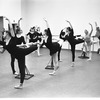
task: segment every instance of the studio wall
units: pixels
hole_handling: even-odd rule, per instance
[[[0,0],[0,16],[6,16],[13,22],[14,19],[16,23],[22,16],[23,20],[21,22],[21,27],[23,31],[24,34],[27,34],[32,26],[36,25],[41,27],[41,31],[43,32],[43,31],[46,27],[45,23],[43,19],[44,18],[46,18],[47,19],[51,29],[52,34],[55,35],[59,35],[62,28],[69,26],[69,24],[64,20],[69,20],[71,23],[74,29],[74,33],[75,35],[80,34],[83,36],[84,36],[84,30],[86,29],[90,31],[90,27],[89,24],[90,22],[93,26],[93,34],[91,35],[95,35],[95,26],[94,22],[96,21],[100,27],[100,15],[99,11],[100,7],[100,0]],[[78,48],[76,49],[81,49],[81,45],[80,45],[76,47]],[[7,25],[5,21],[5,27]],[[63,46],[63,48],[66,48],[66,46]]]
[[[15,22],[17,22],[21,16],[21,0],[0,0],[0,16],[5,16],[11,20],[12,23],[15,19]],[[7,24],[6,23],[8,22],[5,21],[5,25],[7,28]]]
[[[69,20],[71,23],[74,29],[74,33],[75,35],[80,34],[83,36],[84,36],[84,30],[86,29],[90,31],[91,29],[90,25],[89,24],[90,22],[93,26],[93,33],[92,35],[94,36],[96,31],[95,30],[95,26],[94,22],[96,21],[100,27],[100,15],[99,11],[100,7],[100,0],[22,0],[23,2],[21,6],[23,10],[22,9],[23,16],[24,14],[23,18],[25,18],[27,24],[25,29],[24,27],[25,33],[27,33],[32,26],[37,25],[41,27],[41,31],[43,32],[43,31],[46,27],[45,22],[43,20],[44,16],[47,19],[51,29],[52,34],[55,35],[59,35],[62,28],[69,26],[69,24],[64,20]],[[92,48],[93,51],[97,51],[98,47],[98,44],[95,44]],[[63,46],[63,48],[67,49],[71,47],[67,44],[69,43],[64,43]],[[78,45],[76,47],[77,50],[81,50],[82,46],[82,44]]]
[[[95,27],[94,22],[97,21],[100,26],[100,15],[99,11],[100,7],[100,0],[21,0],[25,3],[26,1],[26,6],[22,4],[22,9],[23,7],[22,13],[24,9],[25,8],[27,19],[26,17],[27,23],[27,32],[31,26],[38,25],[40,26],[42,30],[46,27],[44,22],[43,20],[44,16],[48,21],[53,35],[59,35],[61,29],[67,26],[68,26],[68,22],[67,24],[65,20],[69,20],[72,24],[75,32],[75,34],[79,34],[84,35],[84,30],[87,29],[90,31],[90,27],[88,23],[90,22],[93,25],[94,29],[95,30]],[[94,36],[95,32],[94,30],[93,34]]]

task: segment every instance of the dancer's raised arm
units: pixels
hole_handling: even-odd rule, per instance
[[[46,22],[47,30],[46,28],[45,33],[48,38],[49,43],[52,43],[52,34],[48,23],[46,19],[43,20]]]
[[[66,22],[68,22],[71,28],[72,30],[73,28],[71,24],[70,21],[66,20]]]
[[[18,21],[18,25],[20,28],[20,22],[22,19],[21,17]]]
[[[98,27],[97,22],[95,22],[95,26]]]
[[[6,17],[4,17],[8,22],[9,24],[11,36],[14,37],[15,36],[13,28],[10,20]]]
[[[88,24],[91,26],[91,30],[89,35],[91,36],[91,35],[93,31],[93,27],[91,23]]]
[[[50,28],[48,23],[46,19],[47,18],[43,18],[46,23],[46,27],[49,28]]]

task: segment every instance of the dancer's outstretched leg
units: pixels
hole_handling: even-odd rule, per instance
[[[31,53],[36,50],[37,50],[37,45],[31,45],[30,47],[26,48],[21,48],[17,47],[16,50],[17,57],[18,56],[22,56],[20,55],[25,56]]]

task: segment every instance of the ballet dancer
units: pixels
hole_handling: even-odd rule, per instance
[[[46,47],[49,49],[50,53],[51,59],[53,59],[54,65],[54,69],[52,73],[49,73],[49,75],[55,75],[56,72],[59,67],[57,57],[57,52],[58,52],[60,48],[60,44],[57,42],[52,42],[52,36],[49,25],[46,19],[43,20],[46,22],[47,29],[44,30],[44,36],[43,40]]]
[[[59,38],[60,48],[58,52],[58,61],[62,62],[61,61],[63,60],[60,59],[60,55],[63,43],[65,42],[65,37],[64,36],[66,31],[66,27],[63,29],[62,29],[59,35]]]
[[[62,62],[60,55],[62,47],[64,41],[61,39],[57,42],[61,45],[60,46],[58,53],[58,61],[61,62]]]
[[[100,26],[99,28],[96,21],[95,23],[96,31],[96,35],[94,36],[98,37],[99,41],[100,39]]]
[[[26,33],[27,39],[27,43],[34,42],[33,39],[33,34],[35,31],[35,26],[33,27],[31,27],[29,32],[28,33],[27,35]]]
[[[66,32],[65,32],[62,30],[60,34],[60,38],[64,40],[65,42],[67,40],[71,46],[72,58],[72,65],[70,66],[74,67],[75,57],[75,49],[76,45],[84,42],[83,38],[76,38],[81,36],[82,35],[78,35],[74,36],[74,31],[72,26],[70,22],[66,20],[67,24],[68,22],[69,24],[71,26],[66,28]]]
[[[16,45],[26,44],[24,43],[26,43],[24,37],[23,35],[22,37],[22,31],[19,27],[18,29],[17,27],[15,35],[16,41]],[[11,53],[11,66],[13,74],[13,75],[17,75],[19,73],[16,72],[14,66],[15,58]]]
[[[21,46],[22,45],[18,46],[17,47],[15,35],[13,30],[12,25],[10,21],[7,17],[3,17],[7,20],[8,20],[10,28],[10,31],[7,31],[4,33],[5,41],[6,42],[0,41],[0,43],[3,47],[5,49],[18,60],[18,64],[20,75],[20,84],[17,86],[15,86],[15,89],[22,89],[23,88],[23,84],[25,76],[25,56],[29,54],[35,50],[37,49],[37,44],[31,44],[33,43],[27,44],[31,47],[26,47],[28,45],[25,44]],[[26,48],[22,48],[24,45]]]
[[[89,57],[88,61],[91,60],[92,54],[91,50],[91,46],[93,43],[91,39],[92,38],[91,35],[93,31],[93,27],[92,24],[89,23],[89,24],[91,27],[91,31],[89,33],[89,31],[85,29],[84,34],[85,32],[85,37],[84,38],[85,44],[84,45],[86,49],[85,51],[87,52],[87,48],[89,51],[88,53]]]
[[[37,41],[38,45],[37,43],[38,49],[37,48],[38,56],[41,56],[43,54],[40,54],[40,48],[42,44],[41,45],[42,37],[42,33],[40,31],[40,27],[38,27],[36,28],[37,36]]]
[[[26,43],[24,37],[23,35],[22,37],[22,31],[20,27],[20,22],[22,19],[21,17],[18,21],[17,26],[14,28],[16,28],[14,32],[15,33],[16,41],[16,45],[19,45],[23,43],[24,45]],[[11,66],[13,74],[14,75],[18,75],[17,71],[16,73],[14,66],[15,58],[11,53]]]
[[[95,23],[96,31],[96,35],[95,35],[99,40],[99,47],[100,45],[100,26],[99,28],[96,21]],[[100,48],[99,48],[97,53],[99,54],[100,50]]]
[[[38,49],[36,50],[39,57],[41,55],[40,52],[40,44],[38,40],[38,32],[36,30],[36,26],[35,26],[31,28],[29,33],[26,35],[27,37],[28,40],[29,38],[28,42],[31,43],[31,42],[35,43],[36,41]]]

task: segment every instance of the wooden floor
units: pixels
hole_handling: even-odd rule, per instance
[[[77,57],[80,56],[81,52],[77,51],[76,52],[76,60],[75,67],[71,67],[71,52],[67,50],[62,50],[61,54],[61,58],[63,62],[60,62],[60,67],[55,76],[50,76],[49,73],[53,71],[51,70],[46,70],[45,68],[50,59],[49,52],[47,49],[43,48],[41,50],[42,56],[38,57],[36,52],[34,53],[32,53],[26,57],[26,64],[30,72],[31,73],[35,75],[35,76],[28,80],[25,80],[24,84],[24,88],[20,90],[14,89],[14,86],[18,84],[19,83],[19,79],[15,79],[12,73],[10,65],[10,56],[7,51],[5,53],[1,54],[0,55],[0,98],[39,98],[43,97],[52,98],[56,98],[77,97],[100,97],[100,55],[93,53],[92,57],[92,61],[88,61],[85,59],[81,59]],[[16,68],[17,72],[18,70],[17,61],[15,62]]]

